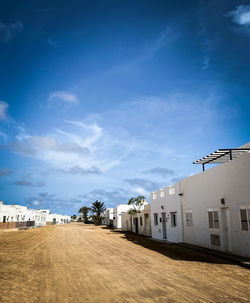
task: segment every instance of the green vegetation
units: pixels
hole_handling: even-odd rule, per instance
[[[92,206],[90,210],[91,210],[92,214],[91,216],[94,224],[96,225],[100,225],[102,222],[103,217],[102,216],[103,213],[106,209],[105,205],[104,207],[104,202],[101,202],[97,200],[96,201],[92,203]]]
[[[143,205],[145,202],[145,197],[143,196],[139,196],[135,198],[132,197],[128,202],[129,203],[127,204],[132,206],[132,209],[129,210],[128,213],[133,216],[134,215],[141,212],[141,209]]]

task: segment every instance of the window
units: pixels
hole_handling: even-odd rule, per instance
[[[169,195],[171,195],[175,194],[175,187],[170,187],[169,190]]]
[[[220,246],[220,236],[219,235],[211,234],[210,236],[210,240],[212,245]]]
[[[164,197],[164,193],[165,195],[164,191],[161,191],[161,197]]]
[[[155,193],[153,193],[153,199],[157,199],[157,194]]]
[[[171,227],[176,227],[177,225],[177,213],[176,212],[172,212],[171,215]]]
[[[208,216],[209,228],[212,228],[219,229],[219,218],[218,211],[216,210],[209,210],[208,212]]]
[[[140,217],[140,224],[142,227],[143,224],[142,217]]]
[[[192,211],[186,211],[186,226],[188,227],[192,227],[193,225],[193,220]]]
[[[243,207],[245,208],[240,208],[241,225],[242,232],[243,231],[250,231],[250,207]]]
[[[155,213],[154,216],[154,225],[158,225],[158,213]]]

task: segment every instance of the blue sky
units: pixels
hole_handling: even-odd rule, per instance
[[[7,203],[29,204],[33,208],[49,208],[53,211],[70,214],[76,213],[82,205],[89,205],[96,199],[103,201],[108,207],[127,202],[130,197],[142,194],[148,198],[149,192],[174,183],[180,179],[199,172],[201,168],[191,163],[218,148],[237,147],[249,141],[250,87],[250,1],[76,1],[10,1],[0,0],[0,199]]]

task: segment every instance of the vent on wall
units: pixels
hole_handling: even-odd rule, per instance
[[[219,235],[211,234],[210,237],[211,245],[220,246],[220,236]]]

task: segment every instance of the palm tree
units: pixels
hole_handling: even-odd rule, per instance
[[[88,213],[90,210],[91,209],[85,206],[84,206],[80,208],[78,212],[78,213],[82,213],[83,215],[83,219],[84,223],[87,223],[88,221]]]
[[[128,202],[128,205],[133,205],[131,206],[134,207],[127,212],[131,215],[135,215],[136,213],[140,213],[142,207],[145,202],[146,201],[144,196],[139,196],[135,198],[131,198]]]
[[[102,221],[102,216],[101,216],[102,214],[106,209],[105,205],[104,207],[104,202],[101,202],[97,200],[96,201],[92,203],[91,211],[92,213],[92,218],[95,225],[100,225]]]

